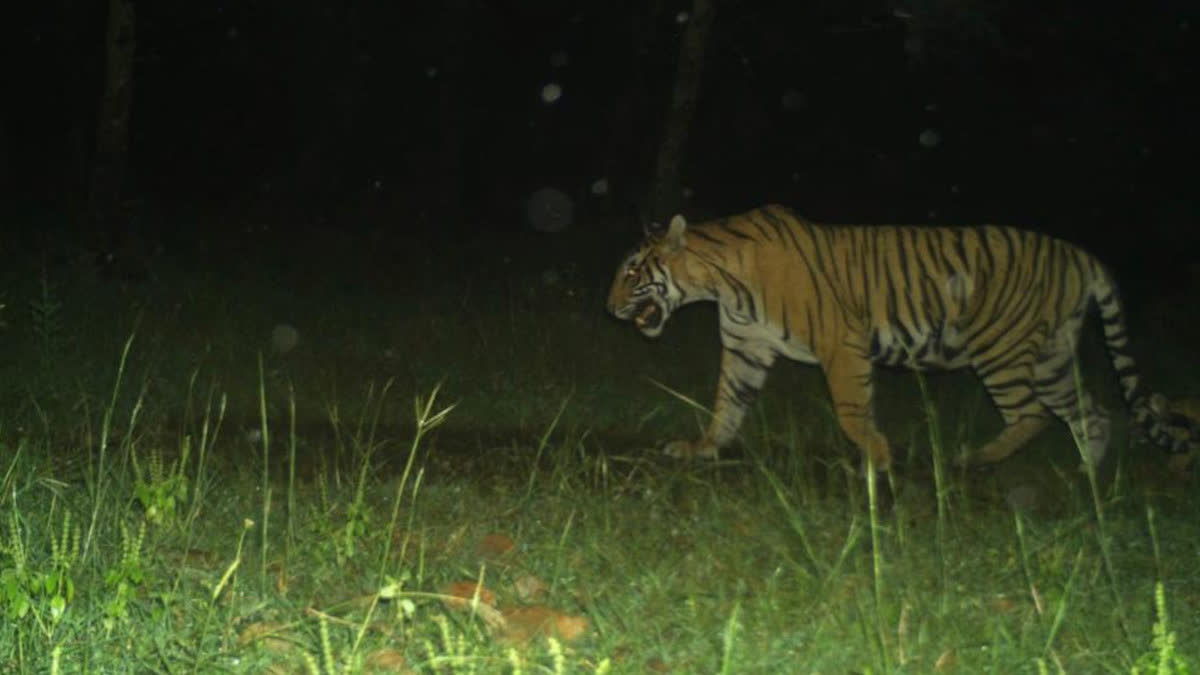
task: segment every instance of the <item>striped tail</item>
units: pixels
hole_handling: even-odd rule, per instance
[[[1152,442],[1173,453],[1189,452],[1200,448],[1200,424],[1185,415],[1172,412],[1160,403],[1166,399],[1147,390],[1137,369],[1135,361],[1128,350],[1128,338],[1123,310],[1114,283],[1105,269],[1097,265],[1097,274],[1094,280],[1093,296],[1098,304],[1107,348],[1122,389],[1123,396],[1133,415],[1135,421],[1145,432]],[[1159,405],[1151,405],[1154,400],[1160,401]]]

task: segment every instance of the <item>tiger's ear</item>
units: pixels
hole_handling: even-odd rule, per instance
[[[653,222],[643,227],[646,238],[666,247],[667,251],[673,251],[683,247],[686,242],[685,233],[687,225],[686,221],[682,215],[677,214],[671,220],[668,226]]]
[[[685,234],[687,226],[685,218],[681,215],[677,214],[671,220],[666,232],[662,237],[666,245],[668,250],[673,251],[684,247],[686,240]]]

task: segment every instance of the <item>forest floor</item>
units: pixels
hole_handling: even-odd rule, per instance
[[[45,256],[6,267],[0,299],[7,356],[0,369],[0,672],[940,672],[1181,672],[1200,663],[1200,505],[1195,472],[1173,469],[1165,453],[1136,439],[1089,320],[1085,378],[1113,413],[1115,443],[1094,477],[1078,471],[1079,456],[1065,427],[1056,424],[1015,457],[990,469],[962,472],[949,461],[961,446],[985,440],[1001,423],[980,385],[968,374],[884,373],[877,396],[883,430],[910,452],[892,477],[890,507],[871,517],[869,486],[833,418],[819,369],[779,363],[738,444],[717,462],[677,462],[658,454],[663,441],[698,434],[712,396],[719,352],[712,308],[688,308],[653,342],[603,311],[608,282],[622,252],[636,242],[600,233],[482,235],[457,242],[389,244],[357,236],[311,231],[193,242],[121,268],[111,261]],[[1190,329],[1146,309],[1131,333],[1151,385],[1178,397],[1198,390]]]

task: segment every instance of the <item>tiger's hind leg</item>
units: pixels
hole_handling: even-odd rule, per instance
[[[1053,355],[1038,364],[1035,369],[1038,384],[1037,391],[1038,398],[1053,414],[1067,423],[1083,459],[1094,467],[1098,466],[1106,454],[1111,438],[1111,422],[1106,410],[1095,402],[1091,394],[1077,378],[1074,354],[1061,355]],[[1085,467],[1081,462],[1080,469],[1085,471]]]
[[[1005,427],[997,436],[975,450],[964,453],[957,463],[961,466],[976,466],[997,463],[1007,458],[1034,438],[1046,427],[1050,420],[1049,416],[1030,416],[1013,419],[1005,415]]]
[[[976,466],[994,463],[1005,459],[1025,445],[1046,427],[1050,420],[1049,410],[1041,403],[1034,387],[1031,369],[1010,366],[996,368],[992,372],[980,374],[983,383],[1004,421],[1005,427],[997,436],[973,451],[965,450],[955,462],[960,466]]]

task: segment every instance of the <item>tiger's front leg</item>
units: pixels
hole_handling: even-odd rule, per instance
[[[664,454],[678,458],[718,458],[719,450],[729,444],[735,438],[747,410],[764,384],[770,367],[775,359],[774,354],[767,349],[755,355],[737,348],[725,347],[722,352],[721,367],[712,419],[703,437],[696,440],[675,440],[665,445]]]
[[[876,426],[873,407],[873,366],[866,355],[855,351],[847,346],[823,364],[836,416],[843,431],[850,440],[860,448],[868,465],[879,471],[887,471],[891,468],[892,456],[889,442]]]

